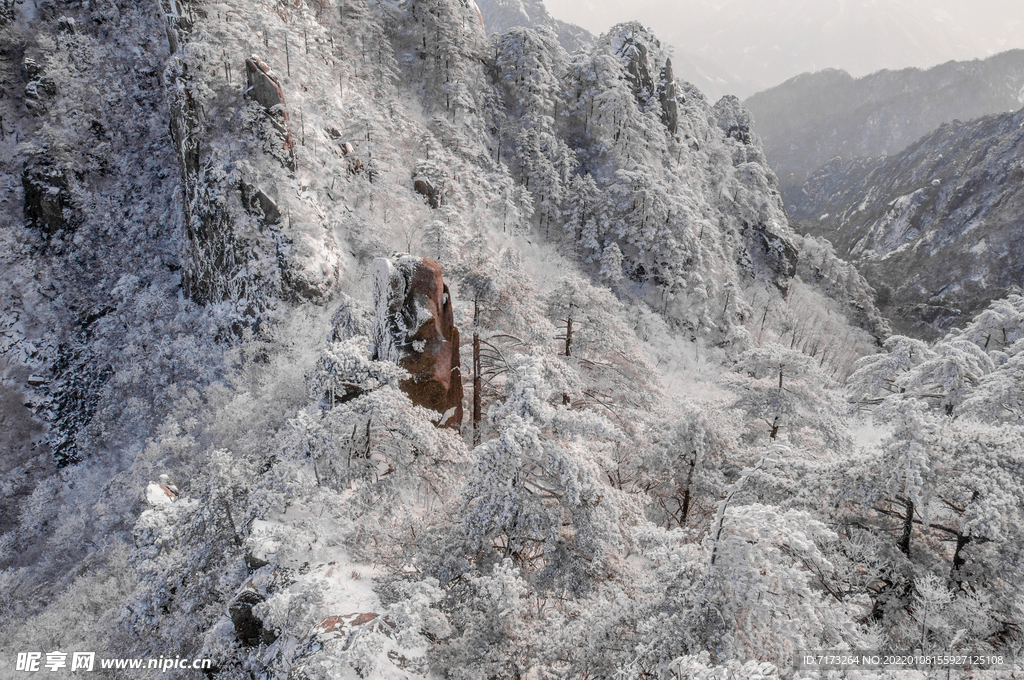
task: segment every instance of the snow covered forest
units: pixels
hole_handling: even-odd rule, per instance
[[[100,677],[497,680],[839,677],[797,665],[797,651],[854,650],[999,655],[1002,670],[954,670],[958,676],[1013,677],[1024,648],[1024,297],[1011,293],[934,342],[893,334],[867,281],[823,238],[795,233],[750,115],[734,96],[714,103],[674,75],[669,51],[648,27],[626,22],[569,54],[551,29],[515,27],[489,36],[473,0],[0,0],[0,677],[32,677],[15,666],[18,653],[92,651],[105,658],[211,658],[209,670],[95,670]],[[892,670],[857,670],[848,677],[891,677]],[[943,671],[906,671],[901,677],[947,677]]]

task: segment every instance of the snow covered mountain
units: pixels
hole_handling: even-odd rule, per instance
[[[579,26],[553,17],[542,0],[482,0],[478,3],[488,33],[501,33],[513,27],[546,28],[554,32],[563,48],[571,54],[581,47],[589,47],[595,40],[593,34]],[[724,95],[750,91],[749,86],[710,60],[677,49],[673,51],[674,67],[677,76],[696,86],[709,100],[716,101]]]
[[[595,37],[588,31],[571,23],[559,20],[551,16],[542,0],[482,0],[477,3],[483,17],[485,28],[488,33],[503,33],[512,27],[524,27],[536,29],[545,28],[552,31],[558,38],[560,44],[567,52],[572,53],[579,49],[591,46]]]
[[[777,85],[800,73],[832,68],[845,70],[857,78],[883,69],[900,69],[911,66],[924,68],[954,60],[976,59],[1023,46],[1024,5],[998,0],[886,0],[882,2],[875,0],[640,0],[623,10],[629,17],[657,27],[662,40],[683,52],[719,65],[725,71],[736,75],[750,89],[729,92],[744,99],[760,90]],[[612,23],[610,4],[601,11],[581,11],[584,27]],[[561,0],[553,7],[573,9],[577,4]]]
[[[798,201],[796,194],[812,173],[835,157],[846,159],[893,156],[943,124],[958,120],[972,120],[985,115],[1017,111],[1024,103],[1024,50],[1011,50],[982,60],[950,62],[924,70],[915,68],[877,72],[854,80],[847,72],[832,69],[798,76],[782,84],[749,97],[743,104],[752,112],[772,166],[779,176],[786,201]]]
[[[791,677],[798,648],[903,648],[920,641],[1003,653],[1018,642],[1024,556],[1020,374],[1024,307],[1019,295],[999,301],[961,335],[935,345],[890,335],[867,281],[824,240],[794,233],[749,114],[734,96],[711,105],[693,85],[676,79],[665,44],[640,23],[622,23],[570,56],[550,30],[515,27],[487,38],[477,7],[468,0],[158,0],[0,2],[0,162],[2,466],[0,504],[0,675],[17,676],[43,669],[170,677],[338,679]],[[850,408],[875,409],[866,422]]]
[[[1018,256],[1024,244],[1019,222],[1024,214],[1024,195],[1021,191],[1020,159],[1024,142],[1024,115],[1020,112],[943,125],[896,155],[875,159],[834,160],[814,174],[791,204],[792,215],[807,232],[830,239],[839,256],[854,262],[880,294],[878,303],[901,331],[933,337],[979,313],[992,301],[1019,290],[1024,283],[1024,269]]]

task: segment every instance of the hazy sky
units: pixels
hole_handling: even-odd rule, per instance
[[[927,67],[953,59],[960,60],[985,57],[1012,48],[1024,48],[1024,0],[635,0],[626,4],[618,0],[544,0],[551,14],[599,34],[620,21],[638,20],[654,28],[656,35],[676,48],[682,77],[716,83],[726,90],[744,96],[779,83],[802,72],[832,67],[844,69],[857,77],[884,68]]]

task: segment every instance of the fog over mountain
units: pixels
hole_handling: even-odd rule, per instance
[[[913,68],[880,71],[856,80],[845,72],[833,69],[798,76],[749,98],[744,102],[753,115],[771,165],[779,177],[783,195],[791,212],[800,199],[801,186],[817,170],[837,156],[845,159],[893,156],[946,122],[972,120],[989,114],[1015,112],[1024,104],[1024,50],[1011,50],[984,60],[950,62],[925,70]]]
[[[841,67],[856,78],[884,68],[927,67],[948,61],[981,58],[1024,45],[1024,3],[1007,0],[885,0],[647,0],[626,4],[604,0],[550,0],[547,4],[551,14],[599,34],[618,21],[634,19],[656,27],[664,41],[697,61],[723,92],[706,91],[711,99],[724,92],[744,97],[803,72]],[[694,77],[680,66],[681,77]]]

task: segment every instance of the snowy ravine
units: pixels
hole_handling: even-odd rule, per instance
[[[1024,113],[1016,112],[942,125],[900,153],[886,158],[835,159],[812,175],[790,208],[805,232],[833,241],[838,255],[853,262],[880,292],[879,304],[902,332],[933,339],[966,322],[994,301],[1019,292],[1024,284],[1024,270],[1019,255],[1024,243],[1019,223],[1024,212],[1020,159],[1024,138]]]
[[[1022,524],[1024,304],[1018,295],[997,301],[961,330],[934,344],[891,334],[867,283],[825,240],[794,235],[749,113],[731,96],[714,104],[673,74],[667,52],[648,27],[623,23],[570,56],[550,31],[518,27],[487,37],[476,4],[467,0],[0,1],[0,236],[0,377],[0,444],[0,677],[20,677],[18,654],[93,651],[99,659],[209,659],[206,677],[231,679],[823,678],[795,664],[798,649],[968,650],[1012,657],[1021,648]],[[420,406],[404,356],[434,351],[449,359],[439,380],[461,408]],[[394,274],[421,266],[433,276],[429,306]],[[435,322],[444,329],[427,342],[411,333]],[[139,677],[143,672],[97,668],[98,677]],[[195,679],[200,671],[173,668],[160,676]],[[410,296],[393,305],[386,286]]]

